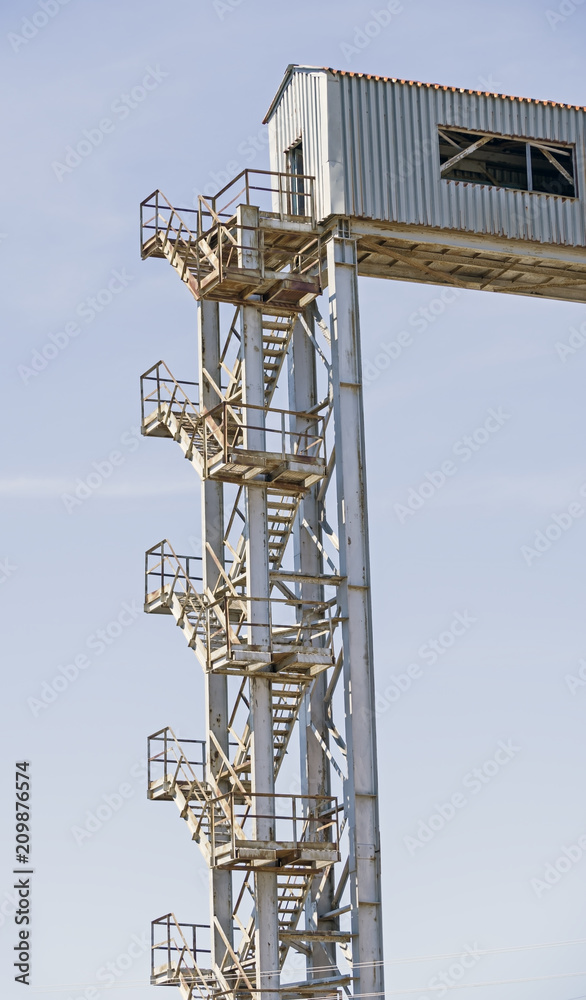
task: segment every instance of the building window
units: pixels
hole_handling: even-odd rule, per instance
[[[438,130],[441,174],[443,179],[576,198],[575,146],[547,141],[527,140],[440,126]]]
[[[290,204],[290,214],[295,215],[305,215],[304,181],[303,177],[304,173],[303,150],[301,139],[294,146],[290,148],[287,154],[287,172],[291,175],[289,196]]]

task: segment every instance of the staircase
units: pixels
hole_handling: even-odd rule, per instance
[[[335,603],[302,600],[299,579],[289,572],[288,547],[304,494],[326,475],[325,425],[319,405],[310,415],[273,408],[298,315],[320,292],[321,251],[313,213],[310,178],[303,178],[304,199],[298,199],[300,179],[278,174],[278,195],[312,213],[292,218],[275,209],[274,190],[264,171],[258,189],[273,192],[272,211],[263,213],[249,203],[249,176],[246,171],[246,210],[232,214],[237,200],[227,200],[228,211],[200,199],[199,211],[176,209],[157,191],[141,204],[142,257],[166,258],[196,299],[233,304],[236,308],[214,372],[201,371],[206,409],[202,410],[196,383],[178,382],[162,360],[142,376],[142,434],[174,439],[202,479],[238,486],[232,512],[217,534],[224,515],[219,492],[209,491],[207,558],[217,552],[217,572],[207,573],[208,588],[189,568],[195,557],[178,557],[166,540],[147,552],[145,611],[172,616],[206,671],[229,676],[221,698],[228,696],[232,715],[221,737],[208,724],[205,744],[211,763],[199,761],[200,773],[170,729],[160,731],[165,751],[149,758],[149,799],[173,801],[211,870],[232,872],[234,945],[227,938],[230,914],[213,920],[213,954],[203,946],[196,925],[179,924],[171,913],[154,924],[165,926],[166,940],[153,947],[153,983],[179,986],[183,1000],[258,1000],[255,937],[265,935],[265,927],[255,926],[256,872],[275,874],[281,970],[291,946],[308,956],[317,941],[349,941],[350,934],[302,926],[314,919],[306,905],[312,886],[340,860],[337,800],[330,797],[253,793],[253,747],[249,682],[262,671],[270,690],[271,713],[254,720],[259,729],[272,729],[274,776],[280,773],[302,705],[317,672],[334,666]],[[244,357],[255,371],[260,358],[241,342],[239,312],[246,304],[261,310],[264,389],[264,407],[246,403]],[[249,536],[243,499],[247,495],[265,495],[268,536],[263,565],[269,564],[269,597],[247,593],[247,553],[264,543],[261,517]],[[338,988],[351,982],[333,967],[331,977],[319,981],[320,998],[338,998]],[[279,997],[315,997],[315,982],[283,983]],[[248,442],[259,442],[259,422],[263,427],[262,450],[248,449]],[[155,951],[166,960],[155,966]],[[208,353],[204,341],[200,342],[202,358]],[[254,632],[259,619],[266,632]],[[151,776],[155,762],[163,771]],[[199,336],[207,337],[205,320]],[[263,769],[256,769],[260,788]]]
[[[310,880],[315,872],[326,868],[339,859],[339,833],[337,819],[337,799],[326,796],[280,795],[276,797],[250,793],[240,781],[231,791],[224,792],[217,777],[207,774],[204,782],[198,778],[186,754],[171,729],[166,728],[149,739],[149,771],[154,764],[163,770],[162,776],[150,778],[147,795],[154,800],[174,801],[194,840],[198,843],[209,866],[234,870],[291,870],[297,874],[307,873]],[[259,838],[256,818],[265,816],[268,807],[276,817],[270,835]],[[164,753],[150,754],[151,739],[158,750],[162,738],[164,745]]]
[[[206,299],[243,304],[253,295],[276,313],[286,308],[301,309],[315,299],[321,292],[320,269],[320,242],[310,223],[298,225],[296,234],[289,234],[285,244],[274,226],[263,227],[261,213],[256,234],[256,250],[251,254],[249,245],[243,245],[252,235],[240,228],[235,215],[222,219],[216,214],[204,223],[202,212],[191,209],[176,210],[161,191],[155,191],[141,203],[141,257],[166,258],[197,300]],[[209,229],[202,231],[208,221],[212,222]]]
[[[307,688],[307,683],[286,681],[277,679],[271,683],[271,696],[273,723],[274,763],[276,779],[285,757],[288,745],[292,735]],[[243,705],[248,708],[245,690],[244,680],[235,702],[229,726],[230,735],[234,738],[239,749],[231,766],[244,786],[250,789],[250,775],[251,769],[250,748],[251,734],[249,717],[241,733],[236,731],[235,722],[239,708]],[[218,777],[233,778],[229,768]]]
[[[223,844],[229,845],[232,833],[242,836],[241,827],[234,831],[230,829],[230,811],[220,806],[221,794],[216,777],[209,783],[198,778],[192,763],[171,729],[167,728],[149,737],[149,778],[148,795],[150,799],[175,802],[192,836],[202,850],[207,863],[213,865],[215,860],[210,842],[219,840],[216,825],[219,818]],[[190,947],[182,928],[193,926],[192,942],[196,942],[196,925],[179,925],[171,915],[154,922],[154,926],[165,921],[169,936],[173,929],[175,946],[167,952],[167,966],[154,968],[152,981],[179,985],[186,1000],[195,994],[208,1000],[218,988],[218,972],[223,983],[247,974],[253,975],[254,961],[254,909],[247,915],[251,890],[252,869],[250,863],[243,868],[246,872],[234,909],[234,928],[240,931],[240,940],[231,952],[227,950],[218,970],[201,970],[195,946]],[[278,918],[280,941],[280,963],[282,969],[293,937],[305,941],[316,938],[316,932],[297,930],[315,875],[315,868],[300,869],[281,867],[277,875]],[[248,795],[237,796],[246,812]],[[212,831],[212,809],[217,810]],[[158,776],[151,773],[156,767],[159,771]],[[181,938],[177,946],[177,935]],[[165,950],[161,945],[157,950]]]
[[[178,442],[185,457],[192,463],[202,479],[211,478],[240,485],[276,483],[281,496],[299,496],[326,474],[324,419],[315,415],[305,420],[306,426],[302,434],[293,429],[295,415],[283,410],[250,406],[235,399],[223,400],[209,410],[200,411],[187,394],[183,384],[175,379],[166,365],[161,360],[141,378],[142,420],[141,430],[144,436],[170,437]],[[258,427],[261,417],[266,428],[264,435],[266,442],[262,451],[247,446],[248,428]]]
[[[331,619],[332,603],[314,602],[291,597],[288,590],[286,599],[271,597],[265,602],[268,615],[269,638],[267,645],[255,646],[250,634],[251,609],[257,597],[243,594],[230,582],[219,594],[199,593],[184,564],[186,557],[178,558],[168,540],[163,540],[147,552],[145,612],[172,615],[184,634],[189,646],[194,649],[204,670],[247,677],[259,669],[271,670],[276,682],[282,680],[304,682],[334,664],[333,630],[338,619]],[[274,561],[279,557],[275,548]]]

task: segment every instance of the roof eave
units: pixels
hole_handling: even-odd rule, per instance
[[[295,71],[330,72],[326,67],[296,64],[289,64],[286,70],[280,85],[270,106],[263,120],[263,124],[267,124],[272,116],[288,83],[290,78]]]

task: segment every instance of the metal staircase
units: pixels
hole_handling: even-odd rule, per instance
[[[321,415],[298,413],[268,407],[262,408],[245,405],[237,400],[238,391],[228,400],[224,398],[214,408],[202,412],[187,394],[186,386],[194,387],[194,383],[181,383],[176,380],[164,362],[160,361],[141,377],[142,432],[145,436],[173,438],[204,480],[210,478],[240,485],[276,483],[282,496],[301,494],[326,474],[324,419]],[[261,415],[261,409],[266,446],[262,451],[247,447],[248,431],[257,429]],[[265,398],[271,398],[271,375],[266,381]],[[294,429],[294,423],[303,420],[303,430]],[[239,385],[236,380],[232,385],[236,391]]]
[[[184,634],[189,646],[194,649],[203,669],[208,672],[247,676],[260,669],[271,669],[280,678],[303,683],[323,670],[333,666],[335,661],[334,632],[339,621],[335,598],[329,601],[308,601],[292,595],[285,597],[270,597],[267,602],[253,595],[247,595],[233,587],[223,587],[220,595],[199,592],[194,585],[202,579],[191,574],[191,564],[199,562],[198,557],[178,557],[166,539],[146,552],[145,609],[147,613],[172,615]],[[264,623],[268,631],[267,640],[259,644],[251,634],[256,603],[268,604],[268,618]]]
[[[251,896],[250,877],[255,867],[277,871],[277,898],[280,964],[283,968],[292,944],[310,941],[317,933],[299,926],[316,871],[326,869],[339,858],[338,804],[333,797],[279,796],[280,800],[298,807],[294,816],[279,808],[277,823],[295,830],[293,841],[276,840],[271,844],[247,839],[245,827],[254,821],[254,797],[241,786],[229,796],[222,795],[218,780],[209,775],[203,757],[193,760],[190,756],[194,744],[202,745],[203,741],[187,741],[183,747],[168,726],[149,737],[148,795],[151,800],[174,801],[194,840],[200,848],[208,864],[246,872],[233,912],[234,931],[241,939],[226,949],[218,968],[203,970],[197,960],[196,934],[207,925],[179,925],[170,914],[153,923],[153,928],[165,924],[167,935],[164,943],[158,942],[154,951],[167,950],[165,966],[153,963],[152,982],[178,982],[186,1000],[204,986],[215,995],[221,994],[223,985],[249,973],[255,958],[255,911],[246,913],[246,904]],[[194,944],[190,948],[183,931],[188,927]],[[350,934],[338,933],[339,942],[348,941]]]
[[[283,207],[283,197],[287,197],[287,191],[248,185],[247,198],[253,190],[266,190],[281,202],[280,216],[286,227],[273,227],[271,231],[261,230],[254,213],[241,213],[241,205],[250,206],[250,201],[242,202],[234,212],[233,197],[223,210],[201,199],[198,210],[173,207],[161,191],[155,191],[141,203],[141,258],[156,257],[167,259],[197,300],[204,298],[223,302],[242,303],[254,296],[270,309],[302,308],[320,293],[320,242],[312,216],[296,216],[293,226],[288,220],[292,217]],[[273,175],[281,184],[288,174]],[[308,207],[313,205],[313,197],[308,193],[306,200]]]
[[[250,942],[250,950],[243,958],[237,950],[228,945],[226,949],[225,960],[218,966],[211,968],[210,955],[211,949],[200,944],[202,936],[210,931],[209,925],[191,924],[178,921],[172,912],[152,922],[151,939],[152,968],[150,982],[154,985],[175,985],[179,987],[183,1000],[235,997],[239,1000],[253,1000],[259,993],[254,984],[254,970],[255,958],[252,932],[242,936]],[[348,987],[349,976],[334,974],[314,982],[301,982],[289,983],[282,987],[280,992],[285,997],[302,997],[311,998],[319,989],[319,1000],[333,1000],[338,997],[340,987]],[[302,940],[304,934],[295,935],[295,930],[284,934]],[[350,935],[340,935],[340,939],[347,939]]]
[[[341,672],[339,576],[323,573],[321,523],[335,540],[325,515],[324,498],[335,460],[327,451],[326,431],[332,410],[331,365],[320,353],[328,369],[328,400],[290,409],[274,406],[301,324],[318,355],[309,307],[321,290],[322,251],[313,208],[313,178],[260,172],[256,186],[249,171],[212,200],[200,199],[198,210],[177,210],[157,191],[141,204],[142,257],[166,258],[200,304],[200,382],[177,380],[162,360],[141,376],[142,434],[175,440],[201,479],[205,527],[202,556],[181,556],[164,539],[145,553],[145,612],[172,616],[203,669],[208,709],[206,741],[178,740],[168,726],[149,738],[148,798],[173,802],[210,870],[212,909],[210,925],[180,924],[171,913],[153,922],[151,983],[178,986],[184,1000],[281,1000],[315,996],[317,982],[320,1000],[338,1000],[342,988],[349,994],[353,975],[339,971],[336,947],[347,947],[352,931],[340,929],[339,916],[349,909],[338,904],[348,880],[348,867],[333,896],[328,887],[341,854],[338,799],[323,778],[327,793],[278,791],[276,785],[303,710],[310,714],[314,690],[331,715],[331,698]],[[327,955],[327,964],[299,983],[281,977],[291,948],[307,957]],[[314,551],[306,572],[301,572],[291,542],[302,537]],[[329,731],[315,729],[318,751],[329,770]],[[223,338],[219,302],[236,307]],[[309,496],[321,506],[320,519],[303,513]],[[207,354],[205,326],[211,304],[215,317]],[[270,209],[261,211],[253,202],[260,191],[269,196]],[[221,730],[211,725],[213,698],[222,717]],[[317,913],[322,895],[333,900],[331,912]],[[311,739],[312,716],[306,713],[304,739]],[[213,908],[223,885],[225,907]]]
[[[266,795],[256,795],[247,790],[237,777],[231,792],[223,792],[218,781],[205,769],[205,781],[201,779],[171,729],[167,727],[149,738],[149,768],[162,769],[163,773],[149,781],[148,797],[155,800],[173,800],[210,867],[227,868],[246,871],[256,868],[281,871],[290,867],[297,873],[306,873],[311,880],[311,874],[339,860],[338,806],[335,797],[275,794],[269,802]],[[276,815],[270,839],[260,839],[255,832],[256,822],[262,812],[269,810]]]

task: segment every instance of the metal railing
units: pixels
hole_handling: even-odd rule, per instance
[[[209,805],[212,858],[217,861],[217,848],[222,847],[224,856],[227,842],[226,832],[230,831],[230,849],[234,857],[242,842],[252,846],[258,841],[259,847],[267,842],[290,845],[293,851],[312,850],[339,851],[339,805],[335,796],[250,793],[244,796],[239,792],[234,790],[210,801]],[[258,836],[258,827],[264,828],[264,833]]]
[[[292,598],[264,598],[226,594],[204,609],[208,642],[208,652],[225,647],[227,659],[231,659],[237,649],[248,648],[268,651],[285,647],[292,650],[310,647],[317,647],[331,651],[333,663],[334,631],[338,620],[335,616],[336,597],[326,603]],[[253,642],[254,632],[266,634],[266,642]],[[214,618],[218,624],[214,632]]]
[[[200,970],[200,956],[209,955],[211,964],[211,947],[202,947],[201,939],[204,934],[209,943],[210,925],[178,922],[173,913],[169,913],[151,922],[151,980],[156,983],[161,967],[166,970],[169,982],[177,982],[182,974],[188,982],[196,984],[199,978],[202,986],[207,986],[208,978],[204,977]]]
[[[200,292],[206,278],[214,274],[219,282],[224,282],[231,269],[250,271],[251,279],[265,280],[265,253],[262,227],[238,224],[235,215],[226,210],[243,194],[249,200],[251,190],[273,192],[279,200],[288,196],[284,177],[299,182],[300,175],[272,174],[268,172],[254,172],[276,177],[278,181],[275,189],[250,184],[249,171],[244,171],[236,181],[244,176],[244,185],[218,214],[212,206],[218,202],[219,195],[207,201],[200,196],[199,209],[176,209],[160,190],[154,191],[140,205],[141,253],[143,258],[153,255],[166,256],[177,269],[182,279],[194,278]],[[321,247],[319,237],[311,237],[305,245],[290,252],[284,249],[277,253],[276,266],[281,277],[294,276],[301,277],[312,272],[319,272]],[[313,188],[311,184],[309,193],[302,196],[313,207]],[[295,214],[281,210],[272,213],[282,218]],[[298,217],[306,221],[313,221],[313,215]],[[313,178],[302,179],[313,183]]]
[[[201,938],[205,935],[206,942],[211,940],[211,925],[178,922],[172,912],[151,922],[151,983],[162,983],[162,972],[168,985],[182,985],[188,991],[185,1000],[190,1000],[195,993],[202,1000],[229,998],[254,996],[258,994],[254,982],[254,972],[249,979],[245,966],[220,930],[226,946],[225,956],[215,970],[211,970],[211,948],[200,946]],[[208,968],[202,967],[201,956],[210,956]],[[158,966],[155,962],[162,958],[167,959]]]
[[[206,781],[206,740],[183,739],[179,742],[171,727],[166,727],[148,737],[148,788],[156,781],[170,777],[171,781],[175,781],[180,778],[185,782],[191,783],[197,776],[202,784]],[[185,746],[189,755],[184,751]]]
[[[204,220],[216,221],[227,220],[234,216],[237,205],[242,204],[256,206],[278,216],[282,220],[292,216],[311,223],[313,229],[316,223],[315,200],[315,176],[294,173],[247,169],[246,169],[231,180],[216,195],[209,197],[199,195],[199,211],[202,222],[200,231],[205,231]]]
[[[317,463],[320,459],[325,465],[325,418],[319,415],[249,404],[224,401],[202,415],[204,422],[204,455],[215,457],[219,454],[218,445],[225,463],[240,451],[266,452],[280,456],[281,461],[301,462],[306,464]],[[248,444],[250,431],[261,433],[262,448],[252,447]],[[264,414],[263,423],[258,422],[260,413]],[[207,446],[211,437],[213,443],[212,448]]]
[[[192,575],[190,566],[193,561],[201,562],[200,557],[178,557],[166,539],[146,552],[145,605],[162,597],[170,604],[173,597],[177,598],[182,609],[179,624],[187,617],[196,638],[189,641],[192,646],[199,640],[206,653],[207,670],[211,670],[216,659],[231,660],[238,649],[277,653],[314,650],[327,651],[334,663],[334,631],[340,620],[337,614],[337,597],[324,601],[313,601],[296,598],[264,598],[234,593],[226,593],[214,600],[197,590],[193,583],[202,579]],[[261,642],[255,640],[259,633],[266,635],[266,640]]]
[[[172,414],[179,418],[189,413],[199,417],[199,383],[185,380],[179,381],[175,379],[165,362],[160,360],[141,376],[141,407],[142,423],[156,411],[160,412],[163,419],[166,424]]]
[[[171,727],[165,727],[148,737],[148,787],[165,777],[171,783],[179,780],[184,784],[192,784],[196,778],[202,786],[208,782],[206,740],[177,738]],[[228,746],[233,749],[239,747],[240,743],[230,740]],[[212,758],[215,751],[212,745]]]
[[[262,450],[279,455],[282,460],[312,464],[326,462],[325,443],[326,418],[314,413],[298,412],[249,404],[224,401],[201,413],[188,394],[187,387],[199,388],[197,382],[177,381],[164,361],[159,361],[141,376],[141,414],[143,427],[151,422],[153,414],[158,414],[159,421],[168,427],[173,419],[187,434],[190,439],[187,454],[189,458],[199,442],[204,464],[204,477],[208,472],[209,461],[222,457],[225,463],[240,450],[247,450],[249,431],[263,431],[265,445]],[[254,422],[260,413],[264,413],[264,423]]]
[[[178,580],[182,580],[196,593],[193,583],[204,583],[201,573],[202,557],[190,555],[184,556],[177,556],[168,540],[163,540],[145,552],[145,602],[150,598],[151,602],[155,597],[174,593]]]

